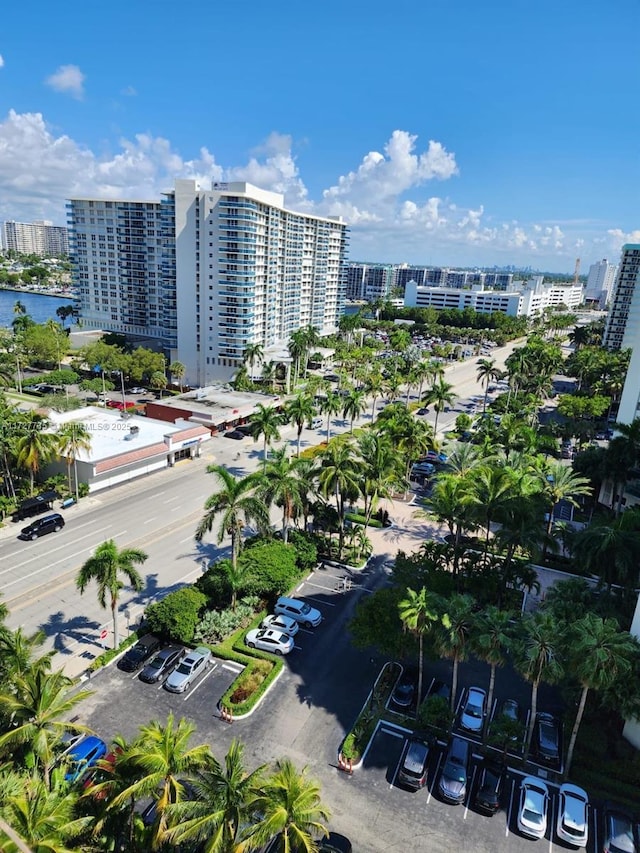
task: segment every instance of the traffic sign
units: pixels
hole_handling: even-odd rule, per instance
[[[103,640],[107,638],[108,634],[108,633],[107,629],[102,629],[100,633],[100,639]]]

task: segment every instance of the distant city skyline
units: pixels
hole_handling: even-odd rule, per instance
[[[271,5],[249,0],[240,7],[193,0],[188,9],[161,1],[150,15],[148,5],[113,0],[107,6],[70,0],[55,7],[38,4],[37,26],[32,25],[33,6],[12,4],[4,11],[0,50],[0,220],[64,222],[67,197],[155,199],[177,179],[248,181],[265,190],[283,193],[288,208],[322,216],[342,215],[351,228],[349,257],[434,266],[526,269],[571,274],[577,256],[584,271],[604,257],[617,261],[623,244],[640,241],[640,174],[637,161],[638,113],[632,106],[640,65],[635,37],[639,14],[635,0],[608,5],[544,0],[531,4],[459,0],[455,7],[432,0],[399,0],[391,7],[326,1],[320,9],[286,0]]]

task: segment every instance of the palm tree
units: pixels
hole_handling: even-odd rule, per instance
[[[243,354],[243,362],[248,365],[250,370],[250,378],[253,379],[253,368],[256,363],[260,363],[263,359],[264,349],[262,344],[255,342],[247,345]]]
[[[491,465],[483,465],[473,471],[470,477],[470,483],[469,502],[475,504],[477,516],[485,530],[485,539],[484,552],[487,554],[492,522],[496,516],[514,496],[513,491],[515,483],[515,476],[512,470]]]
[[[516,667],[520,674],[531,683],[531,715],[526,740],[525,759],[528,755],[537,715],[537,698],[539,685],[542,681],[553,683],[563,676],[564,668],[559,654],[562,643],[562,632],[560,626],[551,613],[543,611],[538,611],[533,614],[523,616],[520,622],[518,634],[514,640],[512,647]]]
[[[258,404],[249,419],[252,425],[254,441],[258,441],[262,435],[264,441],[263,450],[263,470],[266,470],[267,456],[268,447],[275,441],[280,440],[279,428],[282,424],[282,415],[272,406],[266,406],[262,404]]]
[[[424,649],[424,635],[441,619],[442,600],[435,594],[426,590],[423,586],[419,592],[409,588],[406,591],[406,597],[400,601],[398,606],[400,620],[406,628],[417,636],[418,640],[419,661],[418,666],[417,709],[421,705],[422,697]]]
[[[51,791],[43,781],[34,776],[23,779],[20,791],[7,797],[2,810],[7,822],[3,828],[0,824],[0,846],[3,851],[26,851],[26,853],[73,853],[73,849],[67,843],[84,834],[92,821],[91,817],[77,817],[78,794],[74,791],[57,790]],[[5,845],[4,831],[11,843]]]
[[[353,426],[355,418],[360,418],[366,408],[365,392],[352,389],[344,399],[342,413],[344,418],[350,418],[350,432],[353,433]]]
[[[262,366],[261,377],[262,381],[268,386],[271,391],[273,391],[275,381],[276,367],[273,361],[263,362]]]
[[[273,504],[282,508],[283,512],[282,529],[282,538],[285,545],[288,540],[289,523],[293,517],[303,511],[303,499],[307,488],[298,475],[296,469],[297,460],[292,461],[284,454],[271,461],[267,465],[258,489],[258,495],[268,508]]]
[[[376,403],[383,391],[384,387],[384,381],[381,373],[377,370],[371,372],[365,383],[365,393],[372,398],[372,410],[371,419],[372,425],[375,421],[376,408]]]
[[[633,678],[640,660],[640,644],[636,638],[627,631],[620,631],[617,621],[611,618],[603,619],[591,611],[570,625],[568,632],[568,652],[569,670],[579,682],[581,687],[580,701],[571,735],[564,772],[568,775],[571,768],[575,744],[590,688],[599,691],[604,690],[618,682]]]
[[[143,564],[149,556],[143,551],[135,548],[118,549],[115,541],[111,539],[99,545],[92,556],[82,566],[76,578],[76,584],[82,595],[91,580],[95,580],[98,585],[98,601],[101,607],[107,608],[107,595],[112,616],[114,637],[114,648],[118,648],[119,642],[117,605],[121,591],[124,585],[121,576],[125,577],[131,587],[136,591],[142,590],[144,583],[142,577],[135,567],[135,564]]]
[[[40,630],[31,635],[27,635],[20,626],[15,632],[0,627],[0,673],[3,677],[3,682],[10,684],[16,676],[21,676],[41,670],[49,672],[51,668],[52,658],[55,654],[55,649],[35,657],[36,652],[42,645],[46,636],[44,631]]]
[[[307,394],[302,393],[297,395],[285,405],[285,415],[288,421],[294,423],[297,429],[297,456],[300,457],[300,451],[301,433],[306,423],[309,423],[315,414],[315,409],[313,399]]]
[[[486,411],[486,406],[489,386],[490,382],[495,381],[501,376],[501,370],[496,367],[496,363],[494,359],[480,359],[477,363],[477,374],[478,382],[484,386],[483,415]]]
[[[166,375],[163,371],[154,371],[150,377],[150,387],[159,392],[160,399],[162,396],[162,391],[166,388],[168,383]]]
[[[454,711],[456,704],[456,700],[459,663],[465,660],[471,647],[469,641],[473,626],[473,617],[474,599],[469,595],[464,595],[456,593],[445,604],[445,610],[438,628],[436,642],[441,654],[453,660],[451,699],[451,710]]]
[[[152,837],[152,846],[154,850],[158,848],[168,827],[169,807],[181,800],[184,795],[184,786],[181,780],[205,767],[210,759],[209,747],[204,744],[192,747],[189,742],[195,730],[194,724],[182,718],[175,724],[173,713],[169,713],[165,724],[153,721],[141,727],[139,736],[130,746],[125,760],[139,771],[141,777],[110,800],[110,808],[119,810],[132,799],[140,799],[146,796],[153,796],[156,802],[157,814]]]
[[[276,762],[274,773],[267,780],[260,795],[255,800],[255,811],[262,816],[249,836],[251,843],[259,845],[277,837],[274,853],[314,853],[317,847],[313,836],[329,834],[325,824],[330,816],[329,810],[322,804],[319,784],[308,778],[306,766],[299,772],[288,757]]]
[[[76,504],[79,500],[79,488],[77,464],[78,455],[82,452],[88,453],[91,448],[91,436],[87,429],[81,423],[70,421],[61,426],[57,434],[59,443],[58,448],[60,453],[66,458],[68,477],[69,492],[71,493],[71,466],[73,463],[74,471],[75,490]]]
[[[42,466],[52,459],[56,451],[57,440],[55,435],[43,431],[49,424],[47,418],[34,414],[30,416],[26,432],[17,439],[16,446],[16,464],[28,472],[30,480],[30,494],[33,495],[35,478]]]
[[[476,656],[490,666],[490,678],[487,707],[492,708],[495,683],[496,670],[498,666],[503,666],[506,661],[505,653],[508,649],[510,644],[510,624],[511,614],[506,611],[501,611],[494,605],[490,605],[476,618],[472,640],[472,647]],[[488,721],[488,716],[484,726],[483,736],[486,737],[486,733]]]
[[[637,585],[640,561],[640,509],[632,508],[612,520],[606,518],[595,520],[582,530],[576,533],[573,543],[573,560],[587,572],[599,575],[602,581],[610,587],[616,583],[632,588]]]
[[[169,371],[172,376],[173,377],[178,380],[180,391],[182,394],[183,388],[182,381],[186,374],[186,367],[181,361],[176,361],[171,363],[169,367]]]
[[[558,462],[554,462],[546,464],[540,476],[541,493],[547,501],[548,511],[548,517],[546,531],[547,537],[551,537],[553,522],[553,510],[558,503],[563,500],[577,507],[579,503],[574,496],[581,495],[590,495],[592,490],[590,482],[587,478],[575,474],[572,469]],[[542,554],[543,562],[545,557],[547,548],[545,543]]]
[[[434,435],[437,435],[437,425],[440,412],[447,406],[452,405],[456,395],[454,394],[452,384],[446,383],[441,376],[426,393],[424,400],[429,405],[433,405],[436,415],[434,425]]]
[[[196,793],[195,800],[179,802],[169,807],[169,819],[174,826],[163,835],[163,840],[172,844],[194,843],[205,844],[200,849],[205,853],[232,853],[241,849],[242,836],[246,833],[246,828],[255,822],[253,803],[263,787],[265,764],[250,773],[246,771],[243,761],[244,745],[235,739],[231,743],[223,766],[212,756],[207,756],[204,766],[194,774],[190,783]]]
[[[364,513],[368,524],[379,498],[390,498],[395,490],[403,488],[404,482],[402,475],[404,464],[401,453],[386,434],[373,430],[366,430],[359,435],[357,441],[358,455],[362,459],[364,472],[364,486],[362,490],[364,501]]]
[[[216,516],[221,516],[217,540],[219,545],[227,533],[231,538],[231,553],[232,571],[237,572],[238,557],[241,546],[243,528],[253,520],[261,531],[269,527],[269,515],[263,501],[254,494],[261,481],[260,476],[254,473],[237,480],[223,465],[213,465],[208,467],[207,471],[216,475],[221,489],[209,497],[205,503],[205,513],[196,530],[195,538],[199,543],[203,538],[205,533],[211,531]],[[235,595],[231,605],[235,608]]]
[[[50,674],[43,668],[38,668],[14,677],[12,685],[0,692],[0,711],[14,722],[12,727],[0,737],[0,751],[22,745],[27,745],[41,770],[46,788],[50,788],[50,776],[55,754],[55,748],[66,731],[78,733],[88,731],[86,727],[66,720],[69,714],[78,704],[91,695],[91,691],[85,690],[71,693],[72,681],[59,671]]]
[[[345,500],[350,499],[356,499],[361,492],[361,479],[358,462],[353,452],[353,446],[347,442],[329,444],[322,455],[322,467],[319,474],[320,491],[326,499],[331,493],[335,496],[339,525],[339,551],[342,556],[344,538],[344,520]]]
[[[327,444],[329,443],[331,436],[331,421],[332,417],[340,413],[342,408],[342,402],[341,398],[337,393],[329,392],[320,405],[320,409],[322,413],[327,415]]]
[[[293,388],[297,387],[300,371],[300,366],[303,359],[306,359],[306,355],[308,351],[307,337],[304,329],[299,329],[291,334],[288,345],[288,351],[294,363],[294,373]]]

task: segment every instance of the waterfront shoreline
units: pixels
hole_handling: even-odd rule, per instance
[[[79,301],[79,297],[71,293],[66,293],[52,292],[48,289],[43,289],[33,290],[35,289],[25,287],[21,288],[14,286],[8,286],[0,284],[0,290],[10,292],[20,293],[38,296],[44,296],[75,301]]]

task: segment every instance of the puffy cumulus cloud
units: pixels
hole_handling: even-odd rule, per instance
[[[292,138],[288,135],[284,135],[272,132],[263,145],[259,147],[246,165],[233,167],[226,170],[225,179],[231,181],[246,181],[259,187],[284,194],[289,205],[304,209],[308,208],[307,190],[299,175],[299,170],[292,152]]]
[[[70,64],[61,66],[51,75],[45,80],[45,84],[55,91],[66,94],[69,94],[80,101],[84,95],[84,86],[85,76],[78,66]]]

